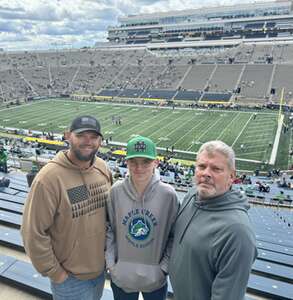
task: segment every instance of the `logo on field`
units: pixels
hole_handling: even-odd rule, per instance
[[[132,220],[132,221],[129,225],[129,233],[132,237],[134,239],[138,241],[141,241],[147,239],[149,235],[150,231],[150,226],[147,221],[142,218],[139,217]]]

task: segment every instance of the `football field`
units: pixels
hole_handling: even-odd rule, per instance
[[[158,147],[171,149],[172,145],[178,153],[194,154],[204,142],[216,139],[222,140],[234,148],[237,158],[243,160],[259,162],[269,161],[277,129],[277,112],[232,111],[224,110],[174,109],[159,107],[150,107],[113,104],[95,103],[59,100],[49,100],[36,102],[26,105],[0,110],[0,126],[45,131],[52,131],[56,133],[64,132],[73,118],[78,115],[89,114],[96,116],[101,122],[104,138],[112,138],[113,142],[125,143],[131,137],[139,134],[149,137],[155,141]],[[121,125],[115,123],[120,119]]]

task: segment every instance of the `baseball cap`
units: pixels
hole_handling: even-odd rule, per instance
[[[150,139],[142,136],[138,136],[128,141],[127,146],[127,154],[125,158],[126,160],[132,158],[139,157],[148,158],[153,160],[156,159],[157,154],[156,150],[156,146],[154,142]]]
[[[93,131],[97,133],[98,135],[102,136],[101,131],[101,127],[99,122],[95,117],[87,115],[88,116],[80,116],[74,119],[71,124],[70,128],[70,132],[79,133],[81,133],[85,131]]]

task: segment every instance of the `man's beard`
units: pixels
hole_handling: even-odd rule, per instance
[[[94,149],[91,153],[87,155],[83,155],[80,150],[77,149],[73,147],[71,147],[71,149],[75,156],[78,160],[88,162],[88,161],[92,161],[95,156],[95,155],[97,151],[97,149]]]
[[[207,190],[199,188],[198,189],[198,195],[201,200],[212,198],[216,196],[216,190],[214,189]]]
[[[211,198],[215,196],[217,192],[214,186],[214,185],[211,184],[211,180],[209,179],[205,179],[207,180],[201,181],[199,184],[197,181],[196,185],[197,184],[198,195],[200,199],[207,199]],[[208,186],[209,188],[206,187],[206,188],[200,186],[200,184],[204,184]]]

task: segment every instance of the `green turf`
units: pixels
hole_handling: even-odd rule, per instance
[[[131,106],[124,105],[81,102],[60,100],[39,101],[37,103],[0,110],[0,126],[46,131],[51,131],[61,133],[66,129],[73,117],[84,114],[95,115],[100,120],[105,138],[111,137],[116,142],[125,142],[135,134],[146,135],[156,142],[158,147],[169,148],[173,146],[176,150],[192,152],[189,154],[177,154],[181,157],[194,159],[195,153],[203,142],[215,139],[219,139],[234,147],[237,158],[262,162],[269,161],[274,140],[277,127],[277,114],[273,112],[258,112],[255,118],[253,112],[200,110],[186,110]],[[122,120],[122,125],[112,125],[112,116],[120,116]],[[245,161],[239,164],[245,168],[254,169],[258,163],[252,164]],[[288,155],[282,159],[278,158],[278,163],[284,167],[288,162]]]

